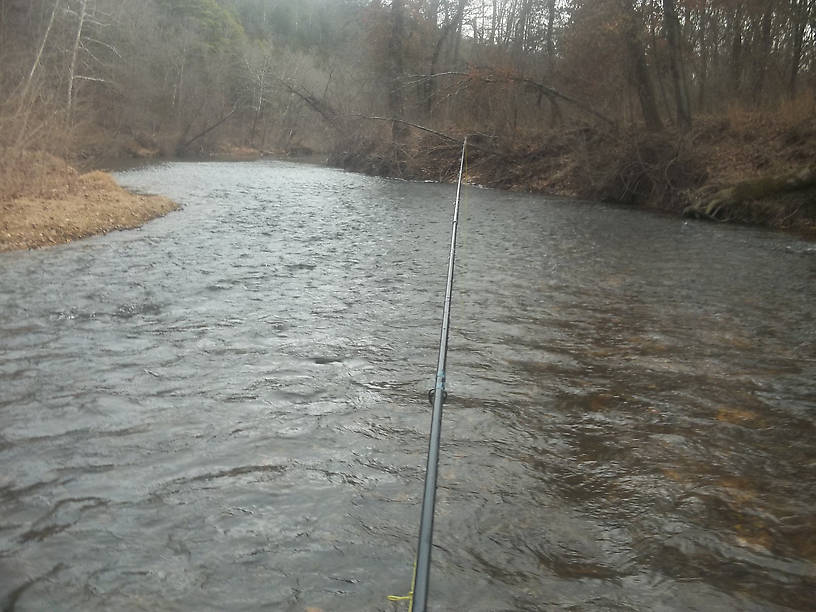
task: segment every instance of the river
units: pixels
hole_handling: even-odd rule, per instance
[[[385,597],[409,591],[431,412],[426,395],[434,380],[454,187],[373,178],[315,166],[261,160],[244,163],[171,163],[117,173],[122,185],[171,197],[184,207],[141,228],[38,251],[0,254],[0,603],[4,610],[406,610]],[[431,610],[503,611],[518,610],[810,610],[816,586],[816,247],[782,233],[681,220],[622,208],[466,187],[454,300],[430,594]]]

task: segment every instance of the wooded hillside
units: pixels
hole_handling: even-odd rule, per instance
[[[342,163],[393,173],[420,174],[446,136],[478,135],[483,150],[512,155],[562,156],[557,170],[591,161],[593,150],[608,141],[619,154],[634,140],[636,154],[645,138],[660,150],[660,133],[669,144],[687,140],[690,147],[713,132],[726,140],[762,128],[773,138],[809,138],[805,125],[816,109],[816,0],[346,0],[0,0],[0,146],[3,150],[4,193],[14,189],[13,168],[31,151],[54,153],[75,160],[121,155],[148,156],[254,151],[330,153]],[[656,150],[656,164],[682,158],[684,150],[673,145],[670,152]],[[421,149],[426,159],[414,159]]]

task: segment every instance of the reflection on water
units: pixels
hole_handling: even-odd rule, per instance
[[[160,610],[392,610],[384,596],[408,589],[414,552],[430,412],[424,394],[432,382],[446,263],[452,187],[389,181],[280,162],[172,164],[120,173],[123,184],[176,198],[185,208],[140,229],[41,251],[0,255],[0,592],[4,609]],[[816,588],[816,456],[814,422],[816,255],[811,246],[780,234],[694,223],[618,209],[467,188],[459,253],[430,598],[437,610],[807,610]]]

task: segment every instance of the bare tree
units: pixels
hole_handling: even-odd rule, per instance
[[[621,0],[621,5],[625,26],[623,31],[625,39],[624,43],[628,53],[633,83],[636,90],[647,129],[653,131],[659,131],[664,128],[658,112],[654,88],[649,72],[645,56],[640,25],[631,0]]]
[[[50,33],[52,29],[60,2],[60,0],[55,0],[53,8],[45,31],[43,35],[41,43],[30,71],[27,77],[20,95],[20,100],[22,106],[26,103],[27,95],[36,72],[39,67]]]
[[[75,37],[71,53],[71,59],[68,72],[67,99],[66,110],[70,121],[70,118],[73,110],[74,96],[74,83],[76,76],[76,71],[78,54],[82,37],[82,33],[87,13],[87,0],[80,0],[80,6]]]
[[[812,7],[812,1],[808,0],[790,0],[790,7],[792,22],[792,44],[790,70],[790,75],[788,87],[789,91],[791,97],[795,97],[797,93],[798,78],[801,66],[803,48],[805,31],[808,24],[808,15]]]
[[[392,26],[388,49],[389,49],[389,111],[393,117],[402,118],[404,111],[404,99],[401,80],[404,69],[403,51],[404,25],[404,0],[392,0],[391,16]],[[392,125],[392,139],[394,143],[400,142],[405,132],[405,126],[395,121]]]
[[[433,111],[436,93],[436,83],[432,76],[438,72],[443,51],[450,38],[455,35],[461,30],[465,7],[468,0],[458,0],[457,6],[453,16],[445,22],[438,34],[431,59],[428,76],[429,77],[425,82],[425,98],[426,112],[430,115]],[[455,57],[457,51],[454,55],[454,63],[456,58]]]
[[[682,70],[680,29],[674,0],[663,0],[664,24],[669,52],[669,63],[674,93],[677,121],[678,126],[683,129],[690,129],[692,120],[685,77]]]

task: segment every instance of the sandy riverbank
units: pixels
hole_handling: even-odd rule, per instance
[[[70,242],[93,235],[137,227],[150,220],[176,209],[178,205],[164,197],[133,194],[121,188],[109,174],[97,171],[81,175],[67,165],[50,170],[45,178],[34,188],[18,188],[13,196],[0,200],[0,251],[35,248]]]

